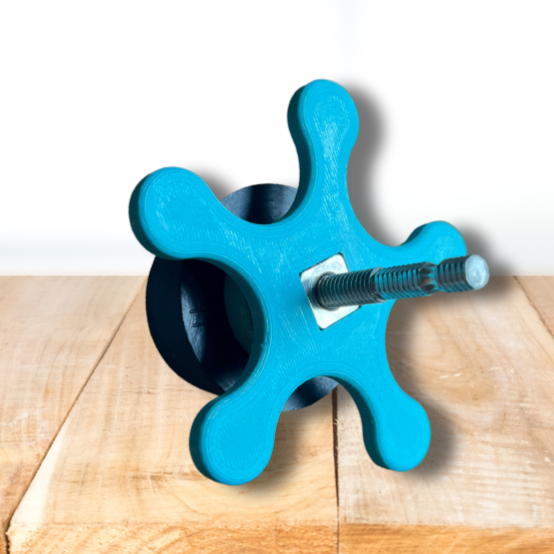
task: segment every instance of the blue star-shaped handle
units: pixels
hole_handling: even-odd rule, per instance
[[[430,424],[423,408],[400,389],[389,370],[385,347],[385,329],[393,301],[364,306],[324,330],[318,327],[299,276],[305,270],[340,252],[351,271],[428,261],[438,263],[447,258],[466,255],[465,243],[457,230],[445,222],[435,222],[420,227],[399,248],[382,245],[369,236],[358,221],[348,199],[346,179],[348,159],[358,133],[358,117],[354,103],[346,91],[333,81],[318,80],[304,86],[292,97],[288,114],[289,126],[300,160],[300,181],[296,199],[285,219],[270,225],[258,225],[239,219],[224,208],[201,178],[185,169],[165,168],[151,174],[138,184],[131,198],[130,217],[133,231],[142,245],[157,256],[177,260],[192,258],[208,261],[222,268],[239,284],[251,307],[255,335],[248,364],[236,385],[207,404],[196,417],[191,431],[190,446],[194,463],[204,475],[222,483],[237,485],[250,481],[262,472],[271,457],[277,421],[286,400],[299,385],[317,376],[329,376],[344,385],[357,404],[362,419],[366,449],[376,464],[401,472],[415,467],[425,456],[430,440]]]

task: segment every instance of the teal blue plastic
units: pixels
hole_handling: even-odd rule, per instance
[[[348,198],[346,180],[348,159],[358,133],[357,108],[346,91],[334,82],[319,80],[302,87],[292,98],[288,114],[289,127],[299,155],[300,181],[296,200],[285,219],[270,225],[257,225],[239,219],[225,209],[200,177],[181,168],[165,168],[148,175],[136,188],[131,198],[130,215],[133,231],[142,245],[155,255],[170,259],[198,258],[223,267],[238,283],[248,300],[252,312],[254,337],[250,360],[241,378],[233,388],[208,403],[197,415],[190,434],[190,449],[197,468],[208,478],[231,485],[244,484],[262,473],[271,456],[277,422],[287,398],[300,384],[316,376],[328,376],[340,382],[352,394],[361,415],[366,451],[377,465],[401,472],[419,465],[428,450],[431,433],[425,409],[400,389],[390,372],[385,349],[386,324],[393,302],[364,306],[324,330],[319,329],[300,279],[300,272],[338,253],[342,253],[351,271],[426,261],[437,263],[448,258],[467,254],[461,234],[448,223],[434,222],[417,228],[403,245],[391,248],[372,239],[357,220]]]

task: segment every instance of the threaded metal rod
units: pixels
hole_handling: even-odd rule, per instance
[[[385,268],[378,268],[351,272],[343,274],[326,274],[321,276],[315,286],[315,296],[321,307],[332,310],[342,306],[352,306],[384,302],[388,300],[432,295],[436,292],[460,292],[481,289],[487,284],[490,274],[486,261],[481,256],[473,255],[445,260],[437,265],[428,262]]]

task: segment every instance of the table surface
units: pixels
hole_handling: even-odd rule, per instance
[[[481,292],[396,302],[387,330],[387,349],[392,371],[400,386],[424,406],[431,420],[432,440],[429,453],[418,469],[398,474],[373,465],[363,448],[359,414],[343,388],[307,409],[281,414],[271,464],[257,480],[236,488],[208,481],[196,471],[188,450],[188,434],[196,413],[213,396],[189,386],[169,369],[158,354],[148,333],[144,303],[145,277],[1,277],[0,288],[0,554],[65,552],[338,553],[477,553],[554,552],[554,277],[497,277]]]

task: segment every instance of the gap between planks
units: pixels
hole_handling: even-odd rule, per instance
[[[334,462],[335,476],[336,498],[336,516],[337,554],[340,554],[340,507],[339,484],[339,464],[338,419],[338,386],[332,392],[332,406],[333,428],[333,448]]]
[[[514,276],[514,278],[523,291],[531,306],[535,311],[548,332],[554,340],[554,309],[552,310],[552,314],[544,312],[542,306],[536,306],[536,296],[533,298],[530,293],[529,286],[534,281],[544,281],[548,280],[554,282],[554,277],[529,277],[525,278]],[[552,292],[554,295],[554,286],[552,286]],[[549,321],[549,316],[552,317],[552,321]],[[554,306],[554,299],[551,304]]]

